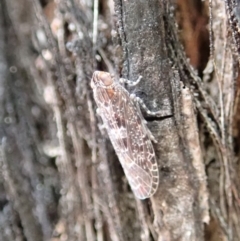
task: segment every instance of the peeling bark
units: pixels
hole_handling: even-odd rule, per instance
[[[75,1],[2,0],[0,4],[0,188],[0,239],[4,241],[11,240],[62,240],[116,241],[137,240],[148,241],[155,240],[174,241],[239,240],[239,174],[239,83],[239,5],[233,1],[219,1],[181,0],[175,1],[157,0],[147,1],[137,0]],[[130,92],[141,98],[151,111],[163,111],[167,116],[159,117],[150,116],[142,110],[148,126],[158,143],[154,144],[160,174],[160,182],[157,192],[148,200],[140,201],[134,197],[113,148],[98,116],[90,85],[91,74],[98,69],[132,80],[144,76],[138,86],[126,87]],[[199,71],[193,70],[192,65]]]

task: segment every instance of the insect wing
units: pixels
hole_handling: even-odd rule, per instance
[[[121,85],[115,84],[112,90],[99,87],[95,88],[95,99],[99,108],[102,119],[109,135],[110,139],[122,165],[126,176],[133,191],[139,199],[144,199],[153,195],[157,189],[159,176],[157,164],[153,147],[148,134],[146,125],[144,124],[144,120],[139,109],[135,106],[128,93]]]

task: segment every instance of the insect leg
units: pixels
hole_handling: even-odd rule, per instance
[[[150,130],[147,126],[147,122],[143,117],[141,112],[140,107],[138,102],[136,102],[136,106],[142,119],[143,124],[142,125],[143,129],[144,128],[146,134],[150,139],[152,141],[155,143],[157,143],[157,141]]]
[[[171,110],[168,109],[164,110],[156,111],[156,112],[149,110],[147,106],[144,103],[142,99],[138,97],[134,94],[131,94],[130,97],[144,109],[148,115],[160,117],[163,117],[172,115],[172,114]]]
[[[132,81],[122,78],[119,79],[120,83],[125,83],[129,85],[130,86],[134,86],[138,85],[142,78],[142,76],[139,76],[139,77],[136,81]]]
[[[106,136],[107,132],[107,130],[106,132],[107,128],[105,124],[104,125],[104,121],[103,123],[98,123],[97,125],[100,132],[103,136]],[[102,118],[100,109],[98,107],[96,110],[96,114]]]
[[[157,143],[157,141],[155,137],[154,137],[152,133],[146,125],[145,124],[145,129],[149,138],[150,138],[152,142]],[[147,123],[147,122],[146,121],[146,123]]]
[[[96,114],[100,116],[101,116],[101,112],[99,108],[96,109]]]

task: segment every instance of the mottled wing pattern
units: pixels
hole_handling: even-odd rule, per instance
[[[157,189],[159,178],[158,168],[153,147],[150,139],[148,133],[144,120],[140,111],[131,99],[128,92],[118,83],[114,83],[111,88],[106,89],[101,86],[94,86],[94,96],[99,109],[99,111],[112,143],[122,165],[126,176],[133,191],[139,199],[144,199],[153,195]]]

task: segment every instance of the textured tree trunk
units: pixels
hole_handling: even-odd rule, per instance
[[[157,240],[167,241],[240,240],[239,201],[239,74],[239,5],[232,1],[168,0],[94,0],[45,1],[31,0],[0,0],[0,7],[0,240],[6,241],[19,240],[35,241],[42,240],[61,241],[65,240],[112,241],[140,240],[144,241]],[[153,144],[158,164],[160,181],[157,192],[149,199],[139,201],[132,192],[100,118],[96,113],[90,81],[94,70],[102,70],[134,81],[141,75],[143,80],[135,87],[126,86],[127,90],[140,98],[151,111],[160,111],[164,114],[160,117],[149,115],[143,108],[142,113],[157,142]]]

